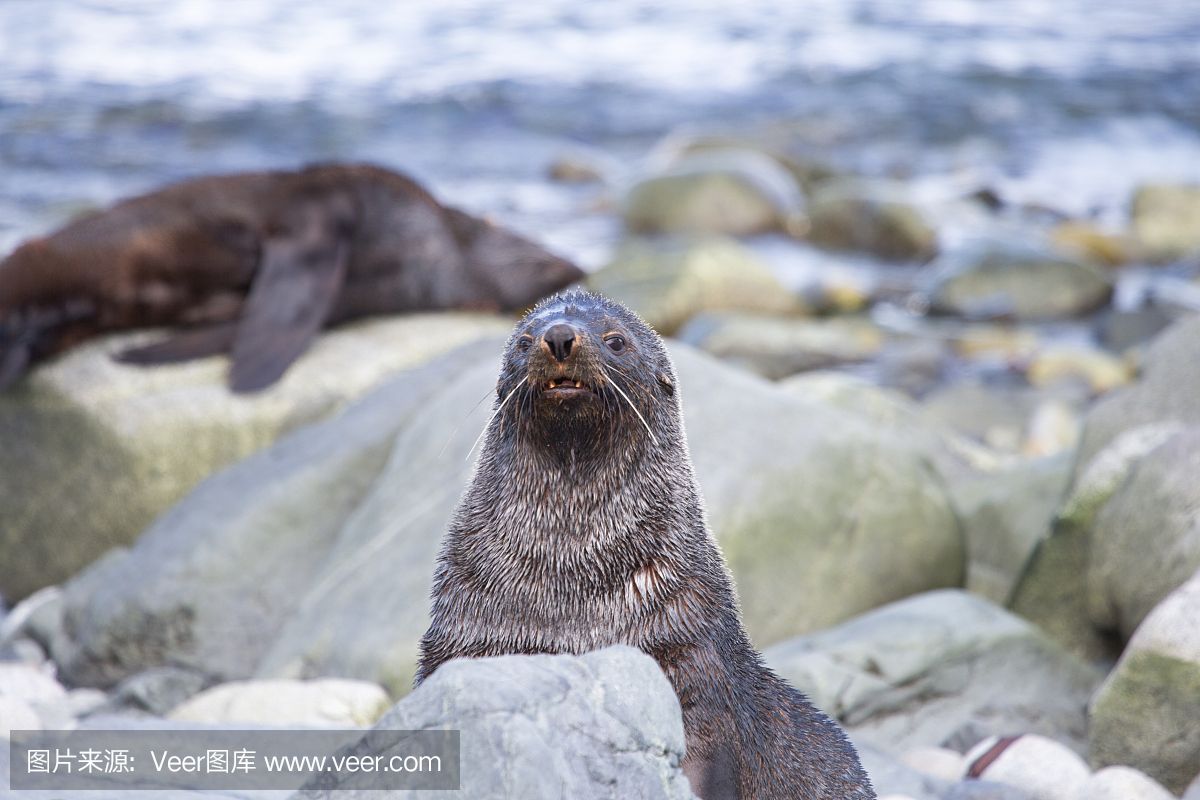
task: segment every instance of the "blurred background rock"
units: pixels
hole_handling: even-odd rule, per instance
[[[735,572],[752,636],[774,666],[850,727],[883,794],[905,797],[1148,798],[1181,793],[1200,771],[1200,643],[1195,636],[1200,503],[1200,6],[1189,2],[965,0],[751,2],[317,2],[289,0],[5,0],[0,14],[0,253],[83,212],[182,177],[330,160],[373,161],[413,174],[444,200],[533,236],[585,266],[592,286],[629,303],[675,342],[690,442],[713,527]],[[280,697],[343,710],[357,724],[408,690],[437,541],[469,471],[465,452],[485,419],[505,318],[441,315],[366,322],[326,334],[282,384],[258,398],[230,398],[218,361],[144,371],[111,363],[118,341],[96,341],[43,368],[0,401],[0,594],[14,609],[0,620],[0,729],[161,718],[202,691],[240,692],[264,724],[294,724]],[[961,780],[997,736],[1027,734],[968,781]],[[637,741],[674,740],[669,720]],[[430,694],[412,708],[444,707]]]

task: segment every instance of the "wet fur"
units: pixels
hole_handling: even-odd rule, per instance
[[[524,238],[440,203],[407,176],[369,165],[323,165],[296,171],[247,173],[190,180],[124,202],[71,223],[51,235],[24,243],[0,264],[0,390],[17,380],[30,366],[85,339],[107,331],[159,326],[189,326],[183,336],[126,353],[125,360],[146,365],[232,351],[231,385],[238,391],[258,390],[276,381],[322,327],[362,316],[416,310],[454,308],[520,310],[583,276],[578,268]]]
[[[764,666],[742,627],[730,574],[706,523],[700,494],[688,456],[674,369],[659,337],[625,307],[588,293],[569,292],[542,302],[517,327],[506,348],[496,399],[512,397],[490,422],[475,473],[445,537],[434,578],[431,626],[422,641],[418,683],[448,659],[518,653],[582,653],[620,642],[636,646],[653,656],[668,676],[681,703],[687,740],[684,768],[695,791],[706,800],[718,798],[871,798],[875,796],[853,749],[838,726]],[[538,339],[550,324],[566,319],[582,333],[565,371],[595,387],[596,397],[562,403],[540,395],[540,388],[557,372]],[[656,445],[625,401],[605,381],[617,380],[655,434]],[[601,338],[614,329],[626,338],[626,350],[613,354]],[[522,351],[521,339],[532,336],[534,343]]]

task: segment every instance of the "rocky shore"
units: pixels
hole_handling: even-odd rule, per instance
[[[999,201],[980,189],[931,199],[904,182],[837,173],[768,141],[673,137],[648,172],[624,183],[587,160],[559,163],[552,174],[591,187],[627,233],[589,284],[629,304],[672,340],[691,451],[712,527],[733,570],[750,634],[770,665],[849,729],[883,798],[923,800],[1200,798],[1200,302],[1200,186],[1147,185],[1130,198],[1130,216],[1117,228]],[[373,320],[327,332],[279,386],[253,398],[228,395],[219,360],[145,371],[110,361],[129,336],[95,341],[44,367],[0,401],[0,644],[0,736],[11,729],[198,724],[463,729],[463,786],[477,797],[686,797],[679,709],[653,661],[624,647],[577,657],[520,657],[452,664],[409,695],[438,542],[471,469],[471,446],[488,415],[507,318],[445,314]],[[809,269],[834,256],[861,258],[869,270]]]

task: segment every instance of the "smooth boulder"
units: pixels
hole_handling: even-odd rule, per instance
[[[680,764],[685,749],[682,715],[672,687],[651,657],[623,645],[579,656],[509,656],[448,662],[378,721],[376,729],[413,731],[460,730],[460,791],[462,796],[482,800],[518,797],[534,800],[636,798],[647,800],[695,800]],[[427,796],[427,792],[357,790],[349,783],[300,792],[297,798],[336,796],[345,800],[397,800]],[[391,750],[376,748],[368,735],[358,747],[364,752],[388,755]]]
[[[930,266],[927,289],[932,310],[939,313],[971,318],[1009,317],[1024,321],[1040,321],[1076,317],[1106,305],[1113,291],[1113,279],[1100,268],[1031,246],[1006,243],[982,242],[970,244],[944,254]]]
[[[624,203],[624,222],[630,230],[641,233],[680,233],[742,236],[775,230],[802,235],[808,225],[804,211],[804,197],[792,174],[775,160],[749,148],[725,148],[687,154],[676,160],[662,172],[639,181],[630,189]]]
[[[867,361],[879,352],[885,341],[885,332],[865,318],[840,317],[829,319],[814,319],[733,312],[700,314],[692,318],[678,333],[678,338],[723,360],[749,369],[770,379],[779,379],[800,372],[841,364]]]
[[[1087,575],[1087,597],[1090,620],[1099,629],[1117,631],[1124,639],[1129,637],[1156,605],[1200,568],[1200,425],[1180,432],[1141,459],[1099,512],[1091,529]]]
[[[936,231],[898,186],[851,179],[834,179],[819,184],[813,191],[809,205],[810,229],[809,238],[814,244],[831,249],[863,251],[887,260],[908,261],[924,261],[934,256],[939,248]]]
[[[1116,666],[1090,702],[1089,757],[1095,766],[1120,765],[1134,766],[1179,795],[1200,773],[1200,653],[1200,571],[1156,606],[1137,629]]]
[[[918,595],[875,610],[836,627],[770,647],[764,654],[771,667],[807,694],[814,703],[846,724],[857,736],[893,751],[928,745],[962,750],[988,735],[1004,735],[1014,730],[1039,732],[1068,741],[1082,751],[1086,738],[1085,706],[1101,675],[1054,644],[1032,625],[977,596],[961,590],[944,590]]]
[[[429,587],[440,540],[471,472],[471,446],[491,412],[500,346],[477,346],[386,385],[333,420],[314,426],[210,479],[157,523],[128,553],[112,555],[65,587],[64,638],[54,657],[75,682],[106,686],[141,670],[169,662],[223,680],[253,677],[351,677],[379,683],[398,696],[411,686],[419,639],[428,624]],[[691,453],[711,524],[733,569],[749,631],[760,645],[833,624],[884,603],[932,588],[959,585],[963,578],[963,544],[951,504],[931,464],[932,444],[898,429],[882,435],[870,419],[792,393],[680,344],[673,346]]]
[[[325,332],[274,387],[255,395],[233,395],[226,386],[227,357],[214,357],[183,364],[142,368],[115,363],[110,354],[155,335],[138,333],[93,340],[35,371],[21,386],[0,396],[0,506],[6,513],[0,531],[0,595],[12,601],[67,578],[111,548],[129,544],[155,518],[213,472],[268,445],[287,432],[330,415],[379,384],[388,376],[429,360],[474,337],[509,328],[506,321],[490,315],[440,314],[399,317],[364,322]]]
[[[621,244],[610,263],[588,277],[590,288],[627,305],[664,336],[673,334],[695,315],[705,311],[742,311],[784,314],[802,310],[802,304],[752,251],[732,239],[720,238],[696,239],[633,239]]]

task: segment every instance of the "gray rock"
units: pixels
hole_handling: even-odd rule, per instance
[[[1036,731],[1060,738],[1083,750],[1086,732],[1085,705],[1102,675],[1061,650],[1029,624],[981,598],[960,590],[943,590],[910,598],[870,612],[835,628],[768,648],[764,656],[774,669],[808,695],[814,703],[849,726],[858,737],[892,749],[934,745],[960,749],[990,734],[1002,735],[1015,731]]]
[[[1095,310],[1108,302],[1113,288],[1111,277],[1100,268],[1027,246],[987,242],[968,246],[940,257],[930,268],[928,291],[934,311],[970,318],[1013,317],[1020,320],[1043,320],[1073,317]]]
[[[1164,261],[1180,258],[1200,250],[1200,185],[1150,184],[1139,187],[1134,193],[1132,205],[1132,225],[1135,236],[1153,258]]]
[[[1137,383],[1123,390],[1106,395],[1093,406],[1086,418],[1076,474],[1081,475],[1096,456],[1122,433],[1141,427],[1171,423],[1182,425],[1200,425],[1200,315],[1193,315],[1177,322],[1164,332],[1146,351],[1141,374]]]
[[[942,796],[942,800],[1032,800],[1034,796],[1021,789],[1007,784],[983,780],[967,780],[956,783]]]
[[[1026,461],[986,473],[969,475],[951,483],[951,494],[966,536],[968,560],[966,588],[1001,605],[1007,605],[1038,544],[1050,535],[1057,510],[1061,507],[1070,477],[1072,461],[1069,453],[1049,458]]]
[[[126,678],[113,691],[109,708],[144,711],[159,716],[165,716],[174,708],[189,698],[205,689],[211,682],[205,675],[194,670],[171,666],[163,666],[148,669]]]
[[[622,244],[610,263],[588,277],[591,288],[623,303],[635,311],[661,334],[671,335],[693,316],[704,311],[744,311],[784,314],[801,310],[801,303],[753,252],[731,239],[707,238],[696,240],[667,240],[633,239]]]
[[[320,578],[337,552],[340,531],[385,465],[396,433],[439,389],[475,362],[487,364],[468,385],[470,400],[451,412],[453,423],[438,430],[443,445],[454,423],[478,428],[482,422],[465,420],[467,411],[493,380],[499,341],[492,338],[409,374],[397,377],[334,419],[297,432],[274,446],[211,478],[146,532],[131,551],[112,553],[65,586],[65,626],[69,636],[54,649],[55,660],[75,684],[107,686],[147,668],[169,664],[196,671],[218,681],[251,677],[287,619],[302,611],[306,595],[320,596]],[[426,581],[433,554],[410,567]],[[388,564],[394,582],[397,565],[410,564],[402,556]]]
[[[419,638],[426,628],[432,568],[442,534],[469,475],[468,451],[490,412],[486,399],[494,389],[499,347],[492,344],[478,360],[463,353],[378,390],[335,420],[307,429],[210,480],[159,522],[129,553],[97,564],[66,587],[66,618],[71,640],[54,655],[74,681],[106,686],[137,671],[169,662],[215,678],[340,676],[370,680],[400,696],[412,684]],[[936,458],[927,441],[898,428],[883,435],[869,419],[796,395],[681,345],[673,346],[693,462],[707,505],[708,516],[733,568],[749,630],[763,644],[838,622],[883,603],[932,588],[961,584],[964,545],[949,499],[930,463]]]
[[[62,636],[62,593],[59,587],[51,586],[39,590],[23,600],[0,623],[0,649],[20,639],[30,639],[46,651],[53,647],[53,643]]]
[[[922,773],[894,758],[883,750],[868,742],[854,739],[854,744],[864,768],[868,775],[879,798],[904,797],[916,800],[939,800],[949,783],[936,777]]]
[[[330,415],[396,372],[417,365],[472,338],[507,329],[510,324],[497,317],[440,313],[369,321],[326,332],[271,390],[251,396],[235,396],[226,389],[227,358],[217,357],[147,369],[116,363],[109,354],[146,338],[147,334],[131,334],[91,341],[35,371],[20,388],[0,395],[0,475],[0,507],[6,511],[0,532],[0,594],[17,601],[41,587],[63,581],[110,549],[129,544],[150,522],[212,472],[266,446],[286,432]]]
[[[770,379],[778,379],[800,372],[842,364],[866,361],[878,353],[885,340],[885,332],[866,318],[842,317],[827,319],[810,319],[743,313],[702,313],[692,318],[677,334],[679,339],[726,361],[749,369]]]
[[[1089,758],[1095,766],[1126,765],[1139,769],[1177,794],[1200,774],[1200,642],[1200,571],[1192,578],[1157,605],[1137,629],[1116,667],[1092,699],[1089,733]]]
[[[733,570],[748,628],[756,641],[765,643],[837,622],[887,601],[935,586],[954,585],[962,580],[962,547],[956,521],[920,446],[882,436],[860,419],[798,397],[683,346],[671,348],[676,365],[692,458],[705,500],[709,519]],[[459,388],[439,397],[396,441],[393,459],[343,531],[338,550],[263,662],[259,673],[297,677],[334,673],[378,682],[401,694],[415,671],[416,643],[426,627],[431,568],[442,534],[467,478],[464,453],[486,417],[472,418],[462,424],[471,434],[446,444],[446,430],[459,421],[478,394]],[[476,375],[480,387],[494,382],[494,365]],[[445,446],[444,460],[435,456]]]
[[[802,235],[807,227],[803,195],[793,176],[775,160],[761,153],[745,148],[727,148],[690,153],[678,159],[661,174],[642,180],[631,188],[624,204],[625,225],[634,232],[746,235],[775,230]]]
[[[1013,594],[1011,608],[1022,616],[1034,622],[1068,650],[1090,661],[1112,663],[1117,656],[1112,638],[1093,626],[1088,600],[1091,531],[1098,515],[1115,491],[1123,485],[1139,461],[1183,429],[1178,423],[1166,422],[1146,425],[1121,432],[1077,474],[1067,500],[1059,512],[1051,536],[1039,544]]]
[[[531,800],[568,798],[675,798],[689,800],[695,798],[679,766],[684,750],[682,716],[672,688],[652,658],[630,647],[616,647],[580,656],[516,656],[448,662],[383,717],[375,727],[396,730],[461,730],[461,794],[479,800],[519,797]],[[402,791],[381,792],[338,786],[333,796],[323,791],[303,792],[297,797],[335,796],[341,800],[398,800],[427,794]]]
[[[865,251],[885,259],[923,261],[932,257],[937,251],[937,233],[915,207],[907,201],[899,186],[848,179],[837,179],[821,183],[813,191],[809,204],[810,240],[821,247]]]
[[[1091,530],[1087,577],[1087,596],[1090,619],[1097,628],[1117,631],[1126,639],[1159,602],[1200,568],[1200,447],[1200,425],[1177,434],[1142,459],[1100,511]]]

